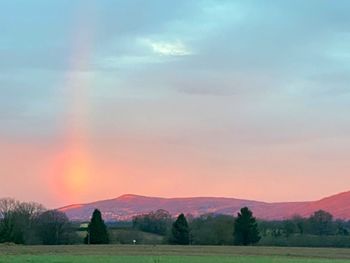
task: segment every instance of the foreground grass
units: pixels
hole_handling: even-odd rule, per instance
[[[330,262],[345,263],[350,261],[348,260],[343,260],[339,259],[335,260],[331,259],[300,258],[295,258],[275,256],[234,256],[236,257],[228,256],[151,256],[92,256],[94,255],[86,256],[54,255],[44,255],[40,256],[36,255],[20,255],[16,256],[12,255],[13,256],[0,256],[0,263],[20,263],[24,262],[47,263],[113,263],[186,263],[210,263],[214,262],[227,263],[332,263]]]
[[[209,263],[213,262],[232,263],[329,263],[334,262],[341,263],[350,262],[350,249],[314,248],[290,248],[268,247],[245,247],[223,246],[132,246],[118,245],[96,246],[5,246],[0,246],[0,263],[18,263],[22,262],[55,263],[90,263],[94,262],[133,263]]]

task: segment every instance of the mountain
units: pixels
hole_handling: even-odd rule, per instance
[[[100,209],[105,220],[109,221],[116,220],[131,220],[133,216],[138,215],[159,209],[165,209],[175,216],[181,213],[190,214],[196,217],[207,213],[224,214],[228,214],[232,215],[237,213],[241,207],[247,206],[252,210],[257,218],[264,219],[284,219],[292,217],[294,215],[309,216],[315,211],[322,209],[328,211],[336,218],[346,219],[350,220],[350,191],[321,199],[317,201],[299,202],[289,202],[271,203],[256,201],[231,198],[209,197],[177,198],[165,198],[141,196],[128,194],[114,199],[99,201],[91,203],[66,206],[59,209],[60,211],[65,212],[71,220],[84,221],[89,220],[94,209],[96,208]]]

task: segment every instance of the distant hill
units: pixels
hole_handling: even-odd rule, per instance
[[[231,198],[209,197],[175,198],[165,198],[141,196],[128,194],[114,199],[99,201],[91,203],[72,205],[61,208],[58,210],[65,212],[71,220],[84,221],[89,220],[94,209],[96,208],[100,209],[106,221],[119,220],[131,220],[133,216],[145,213],[159,209],[165,209],[175,216],[181,213],[190,214],[196,217],[207,213],[224,214],[228,214],[232,215],[237,213],[241,207],[247,206],[253,210],[255,217],[263,219],[285,219],[297,214],[303,216],[308,216],[317,210],[322,209],[328,211],[336,218],[346,219],[350,220],[350,191],[321,199],[317,201],[301,202],[291,202],[271,203],[256,201]]]

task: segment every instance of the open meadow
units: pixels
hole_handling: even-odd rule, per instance
[[[267,262],[284,263],[327,263],[336,262],[341,263],[350,262],[350,249],[318,248],[290,248],[268,247],[248,247],[226,246],[170,246],[166,245],[156,246],[144,246],[138,245],[134,246],[124,245],[92,245],[88,246],[84,245],[72,246],[30,246],[0,245],[0,263],[18,263],[23,262],[56,263],[81,262],[88,263],[93,262],[138,263],[207,263],[212,262],[235,263],[263,263]]]

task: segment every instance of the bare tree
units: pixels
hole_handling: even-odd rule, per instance
[[[69,220],[65,213],[61,212],[57,210],[49,210],[39,215],[37,219],[37,228],[38,234],[43,244],[48,245],[53,245],[66,244],[71,242],[71,238],[73,234]]]
[[[0,200],[0,242],[12,242],[20,244],[30,243],[34,243],[35,238],[33,226],[33,223],[36,217],[45,210],[43,206],[37,203],[31,202],[24,202],[22,203],[14,199],[9,198],[5,198]]]
[[[13,211],[18,207],[19,203],[18,201],[12,198],[4,198],[0,199],[0,218],[3,219],[12,211]]]

